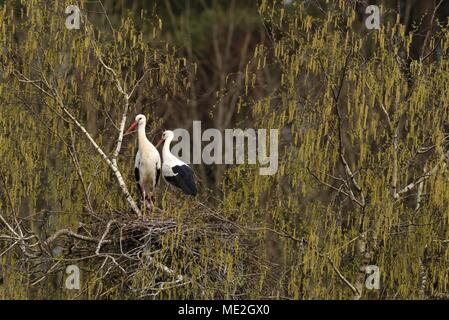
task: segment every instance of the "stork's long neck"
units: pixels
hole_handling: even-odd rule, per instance
[[[145,125],[143,124],[144,125],[139,125],[138,130],[138,140],[139,150],[142,150],[146,148],[149,142],[149,141],[146,136],[145,129]]]
[[[170,137],[166,139],[163,146],[162,155],[164,160],[165,160],[169,159],[172,155],[170,151],[170,145],[173,139],[173,137]]]

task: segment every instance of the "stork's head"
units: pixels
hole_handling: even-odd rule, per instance
[[[169,140],[169,141],[173,140],[174,136],[174,132],[170,130],[165,130],[167,131],[164,131],[160,140],[156,146],[156,148],[160,146],[164,141]]]
[[[144,126],[145,128],[146,123],[146,119],[145,115],[141,114],[138,114],[135,119],[128,129],[125,133],[124,135],[127,135],[130,134],[138,125],[139,127]]]

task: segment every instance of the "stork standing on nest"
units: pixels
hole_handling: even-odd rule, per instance
[[[125,133],[125,136],[129,134],[138,126],[138,151],[135,160],[135,177],[138,188],[142,197],[142,202],[145,206],[147,200],[151,211],[153,207],[152,196],[159,179],[161,171],[161,160],[159,152],[156,148],[148,139],[145,132],[146,122],[146,117],[141,114],[136,116],[134,123],[133,122]]]
[[[173,155],[170,151],[170,145],[174,137],[173,131],[168,130],[163,132],[161,139],[156,146],[156,148],[160,146],[163,143],[162,157],[163,161],[162,166],[162,174],[167,182],[176,187],[181,189],[185,194],[194,196],[197,194],[197,190],[194,178],[194,171],[185,163]]]

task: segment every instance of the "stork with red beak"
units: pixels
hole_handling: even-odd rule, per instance
[[[185,163],[179,159],[174,156],[170,151],[170,145],[174,137],[173,131],[168,130],[162,133],[162,137],[156,146],[156,148],[160,146],[163,142],[162,159],[163,159],[162,168],[162,174],[167,182],[176,187],[181,189],[185,194],[195,196],[197,193],[197,189],[195,184],[194,175],[194,171]]]
[[[135,160],[135,177],[138,188],[142,197],[142,201],[145,207],[147,200],[151,211],[153,203],[151,198],[154,192],[155,187],[157,184],[160,176],[161,168],[161,160],[159,152],[156,148],[148,139],[145,132],[146,122],[146,117],[139,113],[124,135],[130,134],[138,126],[138,151]]]

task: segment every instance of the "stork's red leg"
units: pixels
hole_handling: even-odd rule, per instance
[[[149,203],[150,213],[152,212],[153,206],[152,196],[150,195],[148,198]]]
[[[144,184],[138,183],[142,199],[143,199],[144,202],[145,199],[145,191],[143,185]]]
[[[144,215],[146,211],[146,193],[145,188],[142,182],[140,185],[139,183],[141,190],[142,194],[143,210]]]

